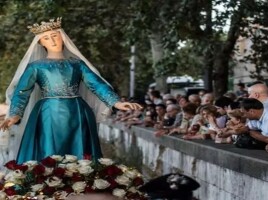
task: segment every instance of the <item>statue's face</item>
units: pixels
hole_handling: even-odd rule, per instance
[[[40,44],[46,48],[48,52],[49,51],[56,52],[61,52],[63,47],[63,41],[61,35],[59,31],[51,30],[52,31],[47,31],[42,34],[40,40]]]

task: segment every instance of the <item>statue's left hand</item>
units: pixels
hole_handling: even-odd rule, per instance
[[[131,110],[138,110],[142,108],[142,106],[136,103],[122,102],[119,102],[115,103],[114,107],[120,110],[126,110],[124,111]]]
[[[4,120],[0,126],[0,130],[6,131],[8,128],[17,123],[18,123],[21,118],[22,117],[15,115],[17,116],[10,117]]]

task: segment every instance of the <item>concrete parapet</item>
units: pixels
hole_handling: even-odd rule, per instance
[[[110,147],[105,150],[104,154],[110,157],[116,157],[142,170],[147,176],[151,177],[174,172],[181,172],[196,179],[201,185],[201,188],[195,191],[195,196],[201,200],[264,200],[268,199],[268,154],[263,150],[250,150],[237,148],[233,145],[227,144],[216,144],[210,140],[203,140],[187,141],[177,137],[171,136],[155,137],[152,129],[142,127],[134,126],[129,130],[121,123],[112,124],[112,119],[108,121],[99,125],[99,133],[102,143]]]

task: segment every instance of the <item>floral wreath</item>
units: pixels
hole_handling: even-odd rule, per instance
[[[15,160],[10,161],[4,165],[7,169],[6,173],[0,172],[0,199],[13,200],[61,200],[66,198],[71,195],[82,195],[88,193],[109,193],[122,199],[147,199],[145,195],[137,189],[144,183],[141,174],[136,169],[128,167],[124,165],[116,165],[113,160],[106,158],[102,158],[98,160],[100,162],[93,162],[90,158],[90,156],[84,156],[84,159],[78,160],[76,156],[70,155],[61,156],[57,155],[53,155],[44,159],[40,162],[34,161],[28,161],[22,164],[17,164]]]

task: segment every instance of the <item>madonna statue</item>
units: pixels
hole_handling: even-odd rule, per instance
[[[140,105],[133,103],[125,103],[119,102],[119,98],[110,85],[101,77],[99,73],[85,57],[80,52],[66,34],[61,27],[61,18],[55,19],[28,27],[35,36],[28,50],[20,63],[13,79],[7,90],[6,94],[7,102],[9,106],[9,112],[8,116],[1,125],[0,128],[11,135],[9,147],[9,159],[16,158],[17,163],[21,164],[26,161],[33,160],[40,160],[48,156],[69,154],[74,155],[81,159],[84,154],[90,154],[93,160],[96,160],[102,156],[97,130],[97,122],[106,118],[112,107],[123,110],[135,109],[139,109]]]

